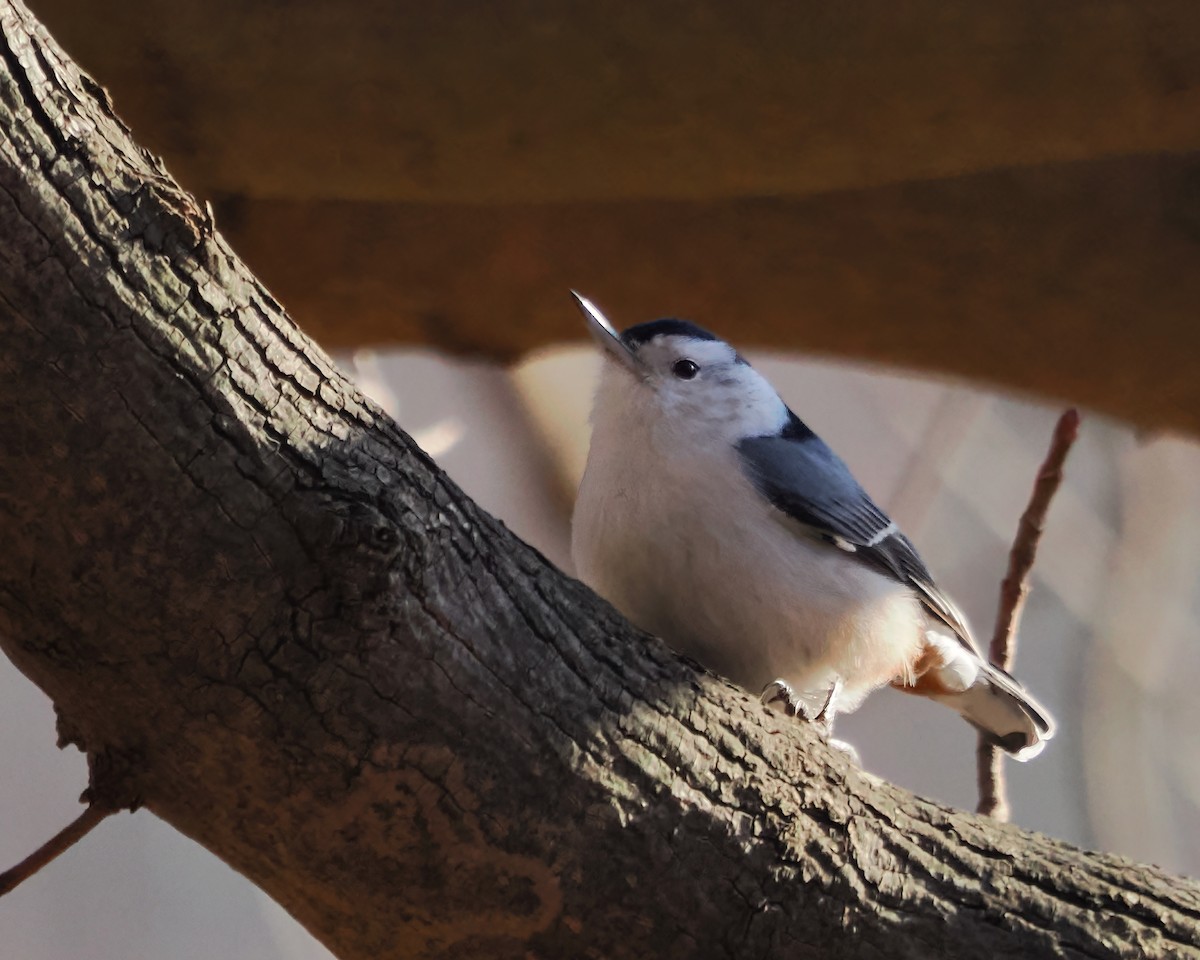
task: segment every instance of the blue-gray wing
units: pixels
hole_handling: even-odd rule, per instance
[[[855,480],[848,467],[824,442],[792,415],[792,421],[782,435],[743,439],[737,447],[743,468],[761,494],[808,535],[832,544],[891,578],[911,586],[929,611],[948,625],[965,645],[978,652],[963,617],[953,603],[936,586],[932,576],[912,544]]]

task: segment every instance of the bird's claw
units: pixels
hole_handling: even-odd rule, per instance
[[[789,717],[800,717],[805,720],[818,724],[829,746],[841,753],[855,766],[861,766],[861,761],[857,750],[849,743],[831,737],[834,712],[832,706],[842,686],[840,678],[834,681],[819,711],[814,715],[810,715],[803,698],[799,697],[788,683],[781,679],[774,680],[765,687],[761,695],[761,702],[769,709]]]
[[[827,736],[831,735],[835,712],[835,700],[842,687],[841,678],[836,678],[827,693],[819,710],[814,715],[805,699],[797,694],[792,686],[782,679],[776,679],[765,686],[760,698],[762,703],[769,709],[788,717],[797,717],[818,724]],[[848,748],[850,753],[854,748]]]
[[[766,685],[762,692],[760,699],[764,706],[773,711],[789,717],[801,716],[804,720],[809,718],[803,702],[788,683],[781,679],[776,679]]]
[[[840,677],[835,677],[821,708],[814,718],[815,722],[821,723],[831,733],[834,714],[832,708],[837,694],[841,691],[842,685],[842,681]]]

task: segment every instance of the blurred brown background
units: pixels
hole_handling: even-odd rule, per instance
[[[1200,378],[1173,360],[1200,352],[1200,157],[1200,8],[1188,0],[1013,0],[989,5],[910,0],[570,4],[547,0],[399,4],[393,0],[121,0],[34,0],[35,12],[111,93],[135,133],[191,191],[214,203],[219,227],[309,332],[329,348],[416,343],[501,359],[578,334],[562,298],[566,287],[586,289],[627,322],[669,312],[694,316],[750,344],[781,346],[944,370],[1078,400],[1140,422],[1200,429]]]

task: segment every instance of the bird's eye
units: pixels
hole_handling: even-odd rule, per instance
[[[692,380],[698,373],[700,368],[694,361],[685,358],[676,361],[673,365],[672,370],[673,374],[679,379],[684,380]]]

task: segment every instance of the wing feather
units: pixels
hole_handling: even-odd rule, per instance
[[[781,435],[743,439],[737,446],[742,466],[761,494],[810,536],[835,544],[892,579],[910,585],[929,612],[946,624],[958,639],[976,654],[980,652],[960,611],[940,589],[912,543],[857,482],[844,462],[818,437],[789,411],[790,420]]]

